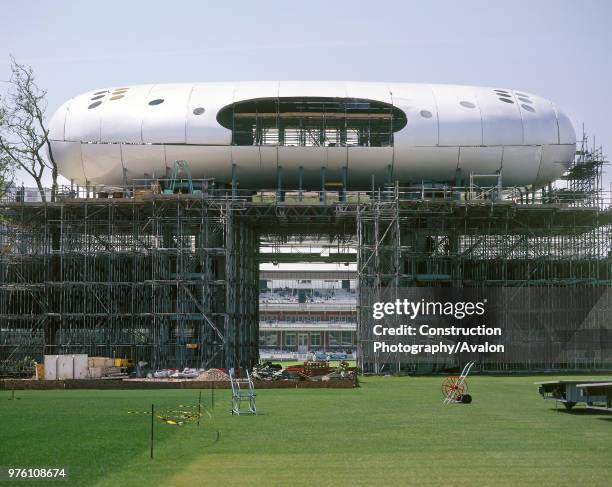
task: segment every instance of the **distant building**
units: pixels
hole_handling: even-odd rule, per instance
[[[319,352],[343,352],[349,354],[354,353],[357,347],[356,296],[356,272],[352,270],[343,271],[339,270],[261,270],[260,277],[259,312],[260,318],[259,328],[260,352],[263,359],[279,354],[288,354],[301,355]]]

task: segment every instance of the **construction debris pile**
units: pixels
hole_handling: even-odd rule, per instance
[[[191,379],[198,378],[200,374],[205,370],[203,369],[185,368],[181,371],[178,369],[166,369],[158,370],[151,374],[153,378],[161,378],[184,379]]]
[[[197,376],[196,380],[201,381],[229,381],[230,379],[228,374],[224,371],[220,369],[215,368],[211,368],[201,373]]]
[[[255,380],[262,380],[267,381],[289,379],[295,379],[299,378],[297,374],[286,371],[288,370],[283,370],[281,365],[276,364],[276,365],[269,362],[265,362],[262,364],[254,365],[251,375]]]
[[[125,378],[128,376],[127,371],[131,366],[131,362],[126,359],[115,359],[107,357],[88,357],[88,378]]]
[[[130,359],[122,358],[98,357],[89,357],[85,354],[76,355],[45,355],[45,364],[36,364],[36,377],[40,379],[53,380],[76,379],[126,379],[130,381],[147,381],[170,382],[195,381],[208,382],[230,382],[230,377],[225,369],[215,368],[206,369],[200,368],[185,368],[146,369],[147,362],[139,362],[135,365]],[[356,367],[351,367],[347,361],[342,361],[336,366],[331,366],[329,361],[313,360],[283,368],[281,364],[275,364],[269,361],[255,365],[250,374],[252,379],[258,381],[327,381],[333,379],[355,379]],[[238,378],[244,377],[245,371],[239,368],[236,372]]]
[[[335,368],[330,366],[328,361],[307,361],[302,364],[289,366],[283,370],[281,365],[273,365],[270,361],[257,365],[253,368],[252,375],[253,379],[267,381],[297,379],[311,381],[326,381],[332,379],[349,379],[354,378],[356,371],[355,367],[350,367],[348,362],[343,361]]]
[[[182,370],[170,368],[166,369],[161,369],[147,373],[146,378],[140,378],[132,379],[130,380],[153,381],[163,381],[167,382],[191,380],[197,381],[216,382],[229,382],[229,376],[224,370],[215,368],[207,369],[185,368]]]

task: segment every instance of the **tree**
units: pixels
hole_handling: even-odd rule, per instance
[[[11,74],[5,95],[0,100],[0,162],[12,170],[21,169],[33,178],[40,192],[42,200],[46,200],[42,179],[45,174],[50,170],[52,180],[51,197],[53,202],[57,194],[58,186],[57,182],[58,174],[57,166],[54,160],[49,139],[49,130],[46,124],[46,91],[39,88],[35,81],[32,67],[23,64],[19,64],[11,55]]]
[[[11,172],[12,166],[8,158],[4,155],[3,151],[0,151],[0,196],[4,195],[6,189],[10,186],[11,182],[12,170]],[[4,110],[2,106],[0,106],[0,127],[2,127],[5,119],[5,115]]]

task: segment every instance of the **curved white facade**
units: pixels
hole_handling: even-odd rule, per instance
[[[503,89],[469,86],[392,83],[340,82],[235,82],[143,85],[95,90],[73,98],[59,108],[49,123],[53,154],[61,174],[79,184],[116,185],[145,177],[165,177],[175,160],[188,160],[194,178],[214,178],[220,184],[230,184],[233,176],[241,189],[275,188],[280,180],[283,189],[297,188],[300,181],[305,189],[319,189],[323,177],[326,183],[346,181],[348,189],[371,188],[373,178],[377,187],[389,180],[398,180],[402,183],[467,181],[470,174],[493,174],[501,169],[504,186],[543,185],[559,177],[573,160],[576,142],[574,129],[567,116],[548,100],[532,94]],[[289,100],[300,111],[300,101],[325,100],[316,115],[329,121],[334,117],[333,130],[322,124],[314,143],[307,137],[309,129],[298,133],[295,128],[310,116],[303,113],[282,113],[292,128],[272,128],[276,122],[261,118],[274,115],[258,113],[259,99],[271,106]],[[230,129],[219,122],[220,111],[224,109],[228,116],[259,118],[274,138],[256,135],[257,127],[253,125],[252,143],[242,145]],[[386,139],[364,138],[366,117],[374,117],[394,125],[392,135]],[[255,107],[253,113],[232,113],[237,105]],[[367,100],[384,108],[364,115]],[[335,112],[323,114],[336,99],[343,103]],[[357,115],[337,115],[355,107]],[[340,124],[347,124],[349,136],[339,128]],[[295,133],[295,142],[289,142],[288,132]],[[398,129],[398,115],[405,125]],[[361,124],[356,130],[351,123]]]

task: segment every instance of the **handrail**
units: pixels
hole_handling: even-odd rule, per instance
[[[58,188],[55,201],[105,199],[129,199],[198,198],[220,202],[247,202],[252,204],[275,205],[294,205],[349,206],[372,203],[413,202],[434,202],[449,201],[461,203],[506,202],[524,205],[559,205],[565,207],[586,207],[602,209],[612,208],[612,190],[602,190],[586,193],[562,187],[528,190],[523,187],[502,187],[497,184],[490,186],[477,185],[472,180],[470,186],[456,186],[444,184],[425,183],[409,186],[401,186],[397,183],[372,190],[341,191],[337,190],[290,190],[279,192],[277,188],[245,189],[219,187],[213,179],[184,179],[177,178],[175,187],[180,188],[188,187],[189,180],[196,191],[188,193],[164,194],[163,187],[168,187],[169,179],[135,179],[128,185],[120,185],[101,187],[97,189],[63,185]],[[42,198],[38,188],[22,187],[7,188],[0,196],[0,203],[18,203],[41,202]],[[45,201],[51,201],[51,188],[44,188]]]

